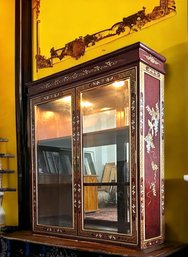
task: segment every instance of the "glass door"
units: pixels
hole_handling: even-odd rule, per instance
[[[82,209],[82,227],[83,231],[91,231],[91,230],[104,232],[130,234],[131,233],[130,196],[130,114],[130,79],[113,82],[113,83],[91,88],[87,87],[80,90],[80,111],[81,123],[82,145],[81,157],[82,163],[81,167],[82,173],[83,202]]]
[[[64,94],[60,98],[60,93],[54,94],[55,98],[46,101],[49,96],[37,98],[33,100],[34,130],[35,143],[34,147],[33,158],[33,183],[36,190],[34,194],[36,205],[33,209],[35,220],[35,226],[39,229],[57,232],[65,231],[66,229],[74,229],[75,225],[74,212],[74,193],[73,188],[74,174],[73,157],[74,151],[72,133],[72,115],[74,107],[74,97],[71,91],[71,93]],[[65,230],[61,230],[60,228],[64,228]]]

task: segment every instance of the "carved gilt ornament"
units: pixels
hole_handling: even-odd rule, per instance
[[[120,21],[114,24],[109,28],[103,30],[90,35],[80,36],[74,40],[66,44],[60,48],[56,49],[52,46],[49,52],[49,57],[46,57],[40,53],[39,38],[39,26],[40,22],[39,18],[40,12],[40,0],[34,0],[33,9],[35,13],[36,18],[37,36],[36,34],[37,40],[36,46],[37,50],[36,58],[37,66],[37,70],[42,68],[53,67],[57,62],[62,61],[65,57],[69,56],[77,60],[78,59],[85,54],[87,48],[91,47],[95,45],[106,38],[112,38],[115,36],[127,36],[135,32],[138,32],[143,29],[163,19],[168,17],[171,14],[176,14],[176,5],[175,0],[160,0],[159,5],[154,7],[152,11],[149,13],[146,12],[147,7],[144,7],[136,13],[124,18]],[[149,61],[155,62],[154,58]]]

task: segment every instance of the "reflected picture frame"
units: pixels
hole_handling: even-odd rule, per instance
[[[39,173],[45,173],[63,175],[71,175],[72,173],[72,153],[70,149],[56,147],[46,146],[39,145],[38,148],[38,155],[37,153],[38,159],[38,169]]]
[[[85,175],[96,175],[96,170],[94,158],[94,153],[92,152],[84,152],[84,171]]]

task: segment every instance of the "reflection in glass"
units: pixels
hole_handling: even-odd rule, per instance
[[[60,99],[50,102],[37,105],[35,109],[36,121],[36,140],[37,144],[36,147],[37,151],[36,155],[37,165],[37,174],[38,218],[38,224],[47,225],[67,227],[73,227],[73,215],[72,204],[73,200],[72,187],[72,176],[73,172],[72,167],[72,140],[71,136],[72,132],[71,100],[71,96],[67,96]]]
[[[129,146],[129,128],[130,106],[130,82],[127,78],[127,80],[114,83],[100,87],[87,90],[81,92],[81,109],[82,131],[83,135],[82,140],[82,157],[83,195],[83,223],[84,229],[89,229],[130,234],[130,184],[130,176],[129,157],[130,153]]]

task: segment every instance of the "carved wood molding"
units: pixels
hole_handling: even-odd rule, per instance
[[[62,48],[56,49],[53,46],[50,50],[50,57],[46,57],[40,54],[40,48],[37,44],[37,55],[36,53],[37,70],[42,68],[53,67],[54,63],[54,59],[58,59],[60,61],[67,56],[69,56],[77,60],[78,59],[85,54],[86,48],[93,46],[98,42],[106,38],[110,38],[116,36],[126,36],[132,33],[137,32],[148,25],[152,22],[163,18],[171,13],[176,13],[176,4],[174,0],[161,0],[159,5],[154,7],[151,13],[146,14],[146,7],[144,7],[136,13],[122,19],[122,21],[115,23],[112,27],[95,33],[91,35],[81,36],[70,42],[69,42],[64,46]],[[40,0],[35,0],[35,8],[37,20],[36,22],[38,27],[40,20],[39,22],[40,4]],[[37,33],[37,43],[39,36]]]

